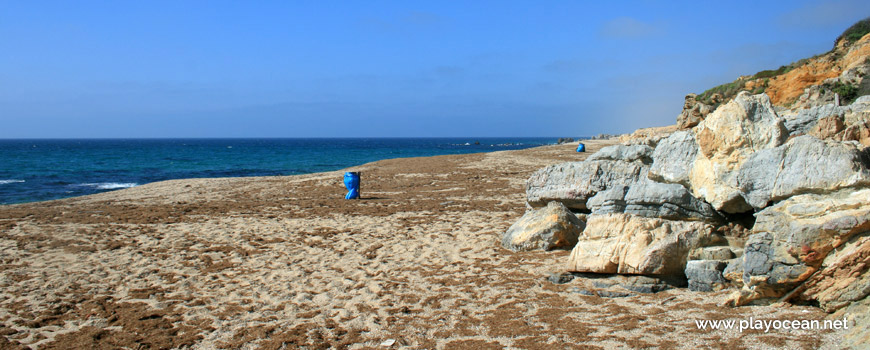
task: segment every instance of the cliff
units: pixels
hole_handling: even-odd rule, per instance
[[[563,237],[563,241],[576,241],[566,262],[569,273],[641,275],[681,281],[692,290],[702,292],[733,290],[721,303],[735,306],[789,302],[816,305],[839,318],[846,317],[855,327],[843,337],[843,347],[867,343],[869,318],[864,311],[870,304],[870,150],[870,102],[864,78],[870,65],[870,20],[864,20],[840,36],[833,51],[773,72],[766,71],[734,82],[742,89],[716,87],[700,95],[689,94],[677,123],[682,130],[623,138],[623,144],[603,148],[584,161],[556,164],[538,170],[526,181],[527,221],[555,201],[574,212],[583,222],[572,226],[577,235]],[[536,237],[535,232],[512,232],[513,237]],[[512,241],[513,247],[524,243]],[[526,227],[537,227],[528,221]]]
[[[742,76],[732,82],[720,85],[707,90],[700,94],[688,94],[677,124],[682,128],[693,127],[708,114],[721,105],[731,100],[741,91],[747,91],[753,94],[766,93],[774,106],[784,108],[809,108],[832,103],[844,105],[852,102],[858,97],[870,94],[870,80],[864,80],[870,68],[870,17],[857,23],[845,31],[836,39],[834,47],[829,52],[788,64],[773,70],[765,70],[752,75]]]

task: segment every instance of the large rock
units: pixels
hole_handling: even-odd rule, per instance
[[[753,208],[746,203],[736,182],[737,171],[750,155],[758,151],[775,147],[784,143],[789,133],[771,105],[768,97],[764,94],[752,95],[742,91],[735,98],[712,113],[693,130],[699,149],[689,177],[693,194],[697,197],[702,198],[718,210],[730,213],[740,213],[749,211]]]
[[[791,136],[796,136],[806,134],[814,136],[820,139],[828,139],[842,141],[857,141],[865,146],[870,146],[870,96],[861,96],[849,106],[839,106],[835,104],[827,104],[805,109],[798,109],[784,112],[782,116]]]
[[[508,229],[503,236],[502,243],[504,247],[513,251],[525,251],[538,249],[549,250],[562,248],[569,249],[577,243],[578,237],[585,227],[585,223],[578,218],[559,202],[550,202],[546,207],[528,212]]]
[[[652,148],[644,145],[617,145],[604,148],[583,162],[572,162],[553,165],[540,169],[531,175],[527,182],[526,188],[528,204],[533,207],[541,207],[552,201],[557,201],[572,209],[579,210],[587,210],[586,201],[599,192],[620,185],[630,185],[646,177],[651,161]]]
[[[839,133],[846,129],[842,116],[836,115],[832,115],[830,116],[819,119],[815,125],[809,130],[808,134],[820,139],[835,139]]]
[[[810,133],[813,128],[817,126],[818,122],[823,118],[836,117],[842,118],[849,109],[848,107],[838,106],[834,104],[827,104],[806,109],[799,109],[786,112],[782,115],[784,124],[790,135],[794,136],[806,134]]]
[[[723,276],[723,271],[727,265],[727,261],[717,260],[691,260],[686,263],[685,274],[688,280],[688,289],[695,291],[705,291],[705,292],[722,290],[728,287],[728,283]]]
[[[848,241],[852,236],[870,231],[870,189],[844,190],[830,194],[808,194],[792,197],[766,209],[758,213],[753,232],[746,244],[743,259],[743,289],[734,302],[738,305],[762,298],[778,297],[783,295],[818,271],[828,254]]]
[[[740,168],[737,178],[738,187],[749,204],[756,209],[764,208],[772,201],[777,201],[802,193],[820,193],[831,192],[843,188],[870,184],[870,156],[859,148],[857,143],[846,143],[827,140],[823,141],[807,135],[794,138],[782,146],[759,151],[750,156]]]
[[[689,176],[698,152],[698,145],[692,132],[686,131],[678,131],[673,133],[665,139],[659,142],[653,152],[653,162],[649,171],[648,177],[653,180],[660,182],[681,184],[690,188]]]
[[[833,312],[847,306],[851,303],[866,298],[870,293],[870,254],[870,235],[865,234],[860,237],[856,237],[826,257],[819,272],[815,274],[804,283],[802,292],[798,297],[804,300],[814,300],[818,302],[819,306],[828,312]]]
[[[617,145],[605,147],[600,150],[588,158],[589,161],[607,161],[630,162],[640,162],[649,165],[652,161],[652,148],[646,145],[638,144],[634,144],[630,145]]]
[[[587,207],[591,209],[593,214],[624,213],[653,218],[661,218],[675,220],[718,222],[721,218],[718,213],[708,204],[696,198],[684,187],[678,184],[668,184],[656,182],[647,179],[643,179],[629,186],[615,186],[605,191],[600,192],[588,200]]]
[[[708,247],[697,248],[689,253],[688,257],[689,260],[720,260],[724,261],[733,259],[736,255],[732,249],[728,246],[712,246]]]
[[[685,129],[693,127],[697,125],[712,111],[712,107],[697,100],[697,94],[691,93],[685,96],[685,99],[683,109],[677,119],[677,124],[680,129]]]
[[[612,273],[683,276],[688,254],[692,249],[706,245],[715,240],[712,225],[702,222],[674,221],[656,218],[648,218],[627,214],[609,214],[599,215],[593,214],[588,217],[587,225],[571,253],[568,264],[568,271],[579,272]]]

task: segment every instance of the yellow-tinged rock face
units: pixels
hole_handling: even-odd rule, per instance
[[[823,265],[825,269],[810,278],[805,284],[806,288],[799,297],[805,300],[817,300],[822,308],[828,312],[832,312],[845,306],[850,302],[858,299],[864,294],[863,287],[870,283],[870,275],[864,273],[870,260],[870,236],[858,237],[828,256],[824,261]]]
[[[743,200],[736,183],[735,178],[740,167],[753,152],[778,146],[786,140],[788,133],[782,121],[775,113],[768,97],[764,94],[750,95],[744,92],[712,113],[694,129],[699,148],[694,164],[689,173],[693,194],[697,197],[704,199],[718,210],[734,213],[744,212],[752,208]]]
[[[762,298],[782,296],[800,283],[808,279],[803,298],[816,299],[827,309],[835,310],[853,300],[864,297],[864,286],[869,282],[856,284],[848,279],[852,277],[869,278],[864,275],[865,268],[854,263],[866,264],[870,242],[866,240],[866,234],[870,229],[870,189],[852,190],[847,189],[835,193],[798,195],[783,201],[759,213],[744,254],[744,270],[749,276],[749,283],[743,286],[740,299],[734,299],[737,305]],[[833,286],[853,289],[841,292],[826,292],[827,288]]]
[[[773,104],[780,106],[785,106],[789,105],[799,98],[809,86],[822,84],[826,79],[838,77],[844,72],[863,64],[865,59],[870,56],[870,33],[854,43],[847,49],[840,47],[833,52],[822,55],[817,58],[810,59],[808,63],[779,76],[771,78],[765,91],[770,97]],[[840,54],[842,58],[836,59]],[[847,51],[843,55],[843,49]]]
[[[554,249],[570,249],[576,241],[585,224],[562,204],[554,201],[549,203],[546,207],[534,210],[527,213],[506,231],[502,239],[502,244],[505,248],[515,251],[523,251],[539,249],[547,250]]]
[[[653,218],[648,218],[627,214],[589,215],[586,228],[581,235],[570,256],[568,266],[568,271],[584,272],[665,275],[679,275],[683,273],[688,254],[691,250],[701,246],[712,238],[712,225],[701,222],[675,221]]]

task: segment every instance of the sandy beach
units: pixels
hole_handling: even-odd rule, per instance
[[[598,289],[597,278],[578,278],[562,285],[549,282],[546,276],[564,270],[569,251],[514,253],[500,246],[501,234],[526,211],[524,181],[538,168],[563,161],[578,161],[616,140],[587,142],[587,153],[574,152],[577,143],[491,153],[383,160],[346,170],[362,171],[362,200],[345,200],[342,171],[281,177],[199,179],[165,181],[98,195],[0,207],[0,349],[167,349],[171,348],[228,349],[424,348],[429,349],[602,349],[647,348],[674,349],[836,348],[837,332],[817,330],[700,330],[695,320],[739,319],[822,320],[828,315],[814,307],[788,305],[729,307],[716,305],[726,292],[704,293],[675,288],[652,294],[629,293],[623,297],[604,298],[579,292]]]

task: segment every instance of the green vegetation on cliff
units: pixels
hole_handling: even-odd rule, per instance
[[[831,51],[807,59],[803,59],[780,67],[774,70],[764,70],[750,76],[743,76],[731,82],[716,86],[699,94],[696,100],[715,107],[730,100],[740,92],[746,90],[754,94],[763,93],[769,85],[771,79],[780,76],[809,63],[813,60],[826,55],[835,60],[841,58],[847,48],[862,37],[870,32],[870,18],[866,18],[852,25],[836,38],[834,47]],[[869,93],[862,87],[839,83],[826,84],[822,87],[840,95],[843,101],[851,101],[860,96]],[[722,98],[714,102],[713,95],[720,94]],[[844,40],[842,48],[837,47]],[[870,64],[870,57],[864,64]]]
[[[775,70],[763,70],[751,76],[747,76],[741,77],[734,81],[714,87],[705,91],[698,96],[697,100],[706,104],[715,105],[711,97],[715,94],[721,94],[723,98],[722,102],[730,100],[741,91],[748,90],[754,94],[756,94],[764,92],[769,82],[769,78],[777,77],[805,64],[808,60],[801,60],[788,65],[782,66]],[[751,81],[756,81],[762,79],[750,90],[746,88],[747,83]]]
[[[847,29],[836,39],[835,43],[835,47],[841,40],[845,40],[847,46],[853,43],[861,38],[866,34],[870,33],[870,18],[866,18],[854,24]]]

